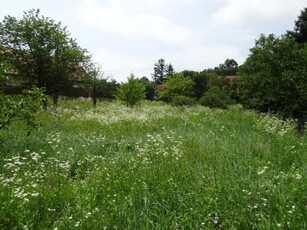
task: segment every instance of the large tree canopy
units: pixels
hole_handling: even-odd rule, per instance
[[[233,59],[226,59],[224,63],[219,65],[219,66],[214,68],[214,70],[219,76],[236,75],[238,70],[238,63]]]
[[[51,95],[56,99],[58,94],[72,86],[74,80],[80,80],[80,78],[86,76],[85,71],[83,67],[90,58],[87,54],[86,50],[80,48],[74,39],[71,39],[69,34],[65,27],[61,27],[61,23],[56,23],[55,21],[41,15],[39,10],[30,10],[29,12],[25,12],[22,19],[18,20],[14,17],[10,16],[6,16],[4,20],[0,23],[0,48],[2,53],[6,53],[2,57],[1,63],[9,63],[11,67],[23,81],[27,81],[40,87],[46,87],[47,93]]]
[[[250,50],[251,52],[245,63],[240,68],[240,72],[239,74],[242,79],[242,83],[240,91],[243,102],[247,107],[263,110],[269,107],[274,107],[284,111],[302,113],[307,107],[307,51],[307,47],[301,47],[295,40],[284,37],[279,38],[271,34],[268,36],[261,35],[259,39],[256,42],[255,47]]]

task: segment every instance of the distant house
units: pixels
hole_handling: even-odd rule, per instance
[[[228,75],[230,76],[225,76],[226,79],[230,79],[229,80],[230,83],[239,77],[238,75]],[[239,94],[240,93],[240,89],[239,85],[236,85],[236,93]]]
[[[234,75],[228,75],[230,76],[225,76],[225,78],[229,79],[231,81],[236,79],[240,76]]]
[[[162,84],[155,84],[155,88],[154,86],[155,90],[155,91],[159,91],[163,89],[164,89],[165,86]]]
[[[212,86],[217,86],[221,87],[225,86],[229,84],[233,81],[239,77],[240,76],[234,75],[230,75],[226,76],[219,76],[215,78],[209,80],[208,83],[208,88],[210,88]]]
[[[4,67],[4,63],[0,63],[0,66],[3,67],[4,71],[4,76],[7,80],[5,82],[4,92],[9,94],[10,93],[20,93],[24,88],[28,88],[34,83],[29,81],[29,79],[21,77],[18,70],[13,67],[9,66]],[[69,68],[74,69],[73,73],[68,76],[68,79],[72,82],[73,86],[76,90],[80,90],[83,86],[85,84],[89,81],[90,77],[82,66],[83,65],[79,64],[73,63]],[[0,55],[11,55],[15,52],[17,52],[20,50],[6,47],[0,47]],[[31,60],[31,55],[29,51],[23,50],[24,54]],[[53,58],[55,58],[55,55],[52,55]]]

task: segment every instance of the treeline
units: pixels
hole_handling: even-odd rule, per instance
[[[237,91],[237,87],[235,81],[237,77],[238,65],[236,61],[232,59],[228,59],[217,67],[199,72],[186,70],[178,73],[174,71],[171,64],[166,64],[165,59],[159,59],[157,63],[154,66],[154,72],[152,75],[152,80],[148,79],[147,77],[137,78],[133,75],[128,78],[128,82],[121,84],[117,92],[117,98],[123,101],[129,106],[133,106],[139,103],[142,99],[153,100],[159,100],[167,102],[177,106],[186,106],[193,105],[199,102],[204,102],[204,95],[208,100],[208,94],[215,98],[210,97],[210,103],[202,103],[207,106],[222,108],[226,108],[228,104],[234,103],[230,96],[231,95],[235,98]],[[220,98],[223,94],[226,98]]]
[[[306,44],[307,40],[307,7],[300,12],[293,29],[280,36],[272,34],[266,35],[261,34],[259,38],[255,41],[255,46],[250,49],[250,54],[244,63],[240,67],[234,59],[227,59],[225,62],[214,68],[204,70],[199,72],[187,70],[180,72],[175,72],[173,66],[160,59],[155,63],[151,81],[146,78],[139,79],[140,83],[146,83],[145,93],[147,99],[154,100],[152,99],[161,100],[177,105],[191,105],[197,103],[210,107],[225,108],[229,105],[235,103],[241,103],[245,108],[254,109],[262,112],[277,113],[285,118],[291,117],[298,120],[299,128],[303,129],[305,124],[307,112],[307,48]]]
[[[59,96],[66,96],[74,98],[79,97],[93,97],[95,102],[98,98],[111,99],[115,99],[118,95],[120,83],[102,77],[100,69],[94,64],[88,51],[77,44],[76,40],[71,38],[69,33],[66,28],[62,24],[42,15],[39,10],[32,10],[24,13],[23,17],[19,20],[12,16],[6,16],[0,24],[0,91],[4,94],[16,94],[20,93],[25,89],[30,89],[34,85],[40,88],[44,88],[46,93],[52,97],[54,105],[57,105]],[[144,76],[140,80],[145,89],[145,98],[149,100],[165,100],[157,95],[157,85],[163,85],[171,76],[176,75],[173,66],[160,58],[153,68],[152,80]],[[191,71],[184,71],[184,76],[191,77],[195,82],[194,86],[196,99],[199,99],[208,88],[208,75],[222,76],[228,74],[230,68],[234,75],[237,70],[238,64],[233,60],[227,60],[225,63],[211,70],[206,70],[200,73]]]
[[[254,109],[263,112],[277,113],[285,118],[294,118],[298,120],[299,129],[304,129],[307,115],[307,8],[303,8],[295,23],[294,29],[288,31],[279,37],[273,34],[265,35],[261,34],[259,38],[255,41],[255,46],[250,49],[250,54],[244,63],[240,66],[232,59],[228,59],[222,64],[217,67],[200,72],[190,71],[185,71],[174,74],[163,82],[163,88],[158,94],[160,99],[177,104],[191,104],[197,102],[206,106],[223,108],[232,103],[241,103],[245,108]]]
[[[300,12],[293,29],[280,36],[273,35],[260,35],[246,60],[240,67],[234,59],[228,59],[216,67],[198,72],[189,70],[176,72],[172,64],[167,64],[164,59],[160,59],[154,64],[152,76],[136,78],[132,76],[128,78],[128,82],[121,84],[115,81],[102,78],[100,70],[93,62],[87,50],[80,47],[75,40],[71,38],[69,32],[61,24],[41,15],[39,10],[31,10],[25,13],[21,21],[9,15],[0,23],[0,92],[5,94],[16,93],[25,88],[29,88],[34,85],[40,88],[44,88],[46,93],[52,97],[55,106],[59,96],[80,97],[92,97],[95,105],[98,98],[113,99],[117,98],[126,102],[133,98],[133,105],[137,104],[141,99],[154,100],[161,100],[177,105],[191,105],[197,103],[214,108],[225,108],[232,103],[240,103],[246,108],[254,109],[261,111],[277,112],[285,117],[298,118],[300,129],[304,126],[306,118],[307,98],[307,7]]]

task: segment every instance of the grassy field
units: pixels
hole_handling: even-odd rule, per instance
[[[40,127],[27,138],[24,123],[15,123],[8,130],[0,130],[0,229],[307,229],[307,185],[306,181],[307,159],[307,135],[296,135],[293,123],[243,110],[237,105],[228,110],[213,110],[203,107],[177,108],[156,102],[143,104],[140,108],[131,109],[113,102],[101,102],[95,110],[91,106],[91,102],[86,100],[60,101],[61,106],[39,114]]]

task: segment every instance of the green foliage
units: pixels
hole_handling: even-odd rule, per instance
[[[100,70],[100,68],[93,63],[87,68],[87,72],[89,76],[89,82],[88,80],[86,86],[90,89],[91,95],[91,97],[93,101],[93,106],[95,107],[97,103],[97,99],[115,99],[117,91],[119,84],[113,79],[109,80],[108,78],[103,78],[103,74]],[[84,89],[85,89],[84,85],[79,88]]]
[[[29,12],[25,12],[22,19],[18,20],[14,17],[7,15],[0,25],[0,42],[1,52],[6,54],[2,58],[5,63],[9,63],[13,70],[17,72],[18,77],[22,77],[22,83],[29,82],[39,87],[45,87],[48,94],[53,96],[55,105],[60,93],[72,88],[74,80],[80,81],[83,78],[88,76],[84,72],[84,67],[90,59],[85,50],[79,47],[75,40],[71,39],[67,30],[61,26],[61,23],[57,23],[47,17],[41,16],[39,10],[30,10]]]
[[[97,98],[112,99],[114,99],[116,96],[117,91],[120,85],[117,81],[113,79],[114,80],[102,79],[98,79],[96,82],[96,94]]]
[[[175,72],[174,73],[174,69],[171,63],[167,65],[166,74],[167,78],[168,77],[172,76]]]
[[[306,88],[307,84],[307,46],[302,47],[292,39],[286,38],[285,37],[279,38],[272,35],[267,36],[261,35],[259,39],[256,42],[255,47],[251,49],[251,53],[244,64],[241,66],[239,75],[241,79],[240,95],[241,95],[242,102],[246,107],[261,110],[267,110],[268,107],[273,107],[290,112],[291,111],[302,111],[306,110],[307,106],[306,102],[307,100]]]
[[[188,77],[186,77],[181,73],[176,73],[165,81],[163,85],[165,87],[160,91],[158,92],[159,98],[160,99],[167,102],[171,102],[172,101],[174,97],[179,96],[194,97],[194,93],[193,88],[194,83],[192,79]]]
[[[142,77],[140,80],[140,83],[144,86],[145,90],[145,96],[146,100],[148,100],[153,101],[155,98],[155,92],[154,83],[149,81],[150,80],[146,77]]]
[[[219,65],[218,67],[215,67],[214,71],[216,72],[218,76],[224,76],[233,75],[237,75],[238,69],[238,63],[233,59],[226,59],[224,63]]]
[[[3,53],[0,47],[0,94],[1,94],[5,84],[6,83],[8,78],[5,73],[5,69],[8,68],[7,64],[4,59],[5,55],[4,51]]]
[[[148,83],[144,83],[145,89],[145,96],[146,100],[148,100],[153,101],[155,97],[155,91],[153,83],[149,82]]]
[[[234,104],[233,103],[229,95],[222,89],[216,86],[212,86],[204,95],[199,101],[200,104],[211,108],[218,108],[225,109],[229,106],[228,105]]]
[[[140,105],[141,100],[145,98],[144,87],[139,81],[138,79],[135,79],[133,74],[128,78],[128,82],[127,83],[123,83],[119,88],[117,92],[117,97],[120,101],[124,102],[127,106],[132,107],[136,105]]]
[[[13,95],[1,96],[0,101],[0,130],[4,129],[9,127],[13,121],[20,120],[24,120],[29,128],[29,132],[33,128],[35,128],[37,124],[35,115],[42,107],[42,102],[48,100],[44,94],[44,90],[34,87],[30,90],[24,90],[23,95]]]
[[[195,99],[187,96],[181,95],[177,95],[172,98],[171,104],[175,106],[190,106],[195,105]]]
[[[214,86],[218,87],[222,89],[226,92],[229,90],[231,84],[230,79],[227,78],[223,76],[219,76],[212,74],[209,78],[209,83],[211,87]]]
[[[2,75],[1,70],[0,68],[0,96],[1,94],[6,81],[5,77]]]
[[[202,96],[208,89],[209,83],[209,78],[211,74],[204,72],[205,71],[201,72],[191,71],[186,70],[181,73],[186,77],[188,77],[192,79],[194,83],[193,86],[193,90],[195,94],[196,100],[199,100]]]

